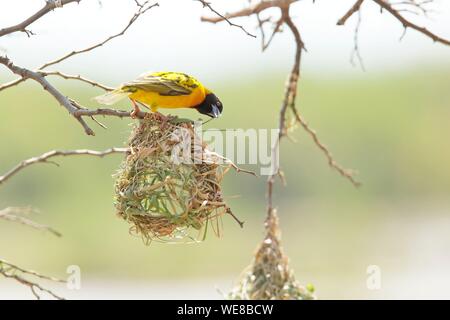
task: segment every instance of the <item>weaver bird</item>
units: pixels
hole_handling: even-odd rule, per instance
[[[172,72],[154,72],[145,74],[130,82],[124,84],[113,90],[95,98],[99,103],[109,105],[113,104],[126,97],[130,99],[134,107],[134,111],[130,114],[134,118],[140,111],[137,102],[141,103],[155,112],[160,108],[192,108],[203,114],[207,115],[213,118],[219,117],[223,109],[223,105],[216,95],[206,88],[196,79],[184,73]]]

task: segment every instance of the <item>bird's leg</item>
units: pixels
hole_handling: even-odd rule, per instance
[[[132,102],[134,109],[131,113],[130,115],[133,119],[137,118],[139,113],[140,113],[141,109],[140,111],[139,107],[136,102],[132,99],[129,100]]]

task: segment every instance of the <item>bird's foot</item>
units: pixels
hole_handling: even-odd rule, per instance
[[[133,120],[134,119],[138,118],[138,116],[141,111],[139,108],[139,107],[135,101],[131,99],[130,99],[133,105],[134,109],[130,114],[130,116]]]

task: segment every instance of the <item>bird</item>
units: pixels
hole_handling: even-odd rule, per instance
[[[223,104],[215,94],[195,78],[185,73],[160,71],[162,72],[148,72],[143,74],[134,80],[125,83],[113,90],[94,98],[98,103],[106,105],[111,105],[126,97],[130,99],[133,105],[134,109],[131,113],[131,117],[135,118],[140,111],[138,103],[142,104],[153,112],[157,112],[159,108],[192,108],[203,114],[213,118],[217,118],[222,114],[223,108]]]

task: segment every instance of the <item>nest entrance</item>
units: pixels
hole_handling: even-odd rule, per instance
[[[228,294],[227,298],[234,300],[309,300],[316,299],[313,293],[314,290],[312,286],[303,287],[296,281],[293,273],[288,264],[288,257],[283,253],[280,242],[280,234],[278,222],[278,217],[274,209],[269,215],[266,221],[266,229],[267,233],[263,241],[258,248],[251,266],[244,272],[237,286]]]
[[[115,205],[118,215],[133,225],[130,231],[141,236],[148,242],[154,239],[171,241],[189,238],[194,240],[199,238],[198,233],[195,237],[191,230],[196,230],[205,237],[209,223],[218,234],[220,223],[218,219],[225,213],[233,214],[223,199],[221,188],[222,178],[232,165],[217,154],[208,150],[206,144],[198,144],[194,139],[198,138],[191,121],[183,121],[175,117],[166,117],[158,113],[150,113],[135,126],[128,143],[130,150],[122,164],[116,176],[115,191]],[[188,155],[190,159],[186,159],[186,147]]]

